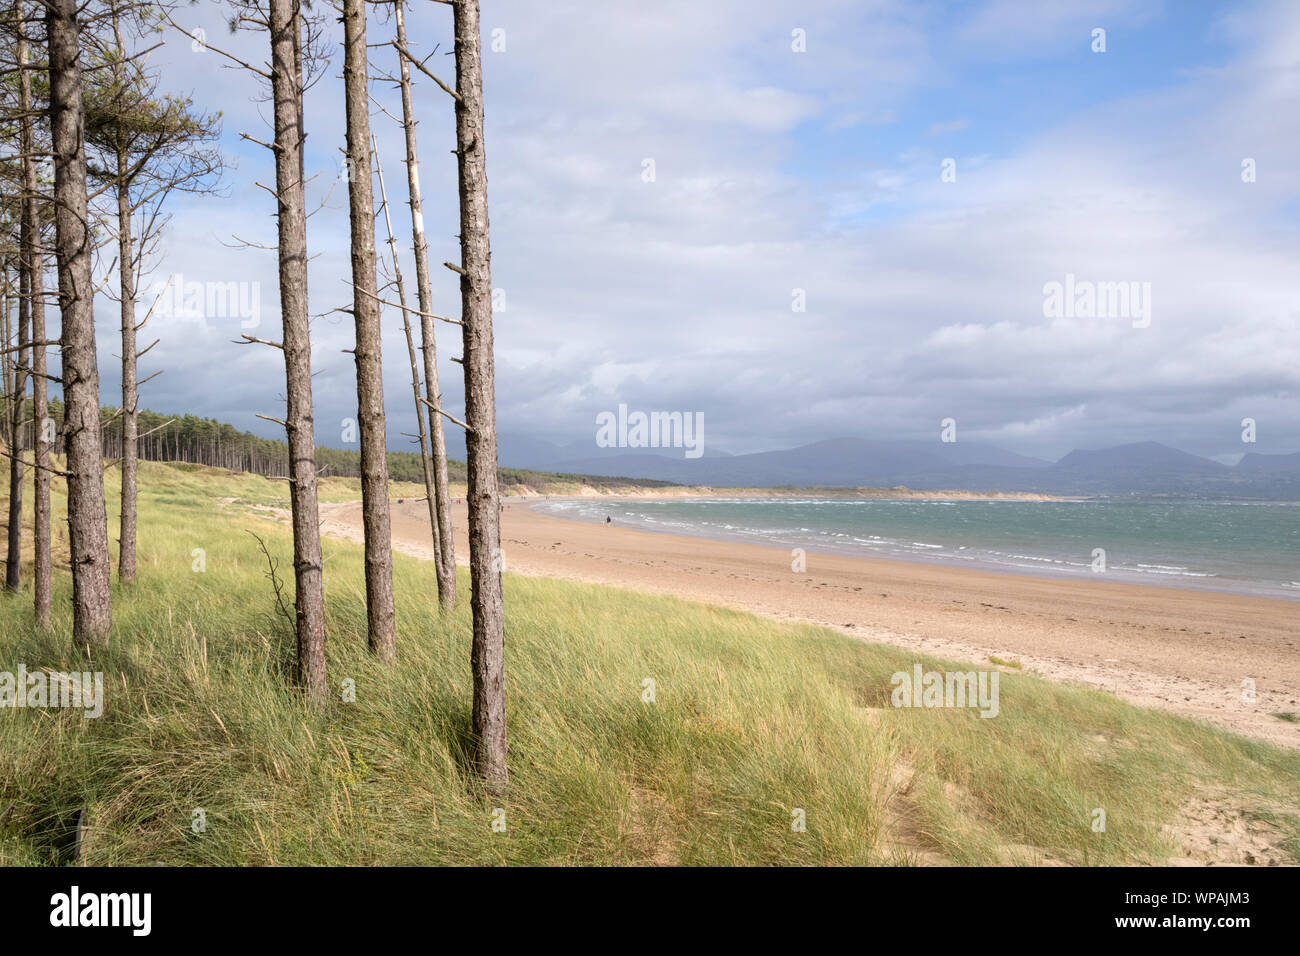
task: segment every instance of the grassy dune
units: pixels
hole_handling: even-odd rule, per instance
[[[376,665],[366,651],[360,548],[327,539],[328,667],[334,698],[325,717],[309,716],[286,686],[294,640],[273,599],[264,559],[246,529],[265,537],[283,572],[292,566],[288,529],[265,508],[287,505],[283,483],[189,466],[142,466],[139,580],[115,589],[113,645],[90,664],[69,646],[68,574],[56,573],[55,626],[50,633],[33,632],[29,591],[0,597],[0,669],[102,670],[106,676],[104,717],[87,721],[77,711],[0,710],[0,865],[70,862],[79,818],[83,824],[80,861],[87,864],[599,864],[1154,863],[1185,853],[1178,832],[1190,809],[1220,809],[1268,833],[1287,861],[1300,860],[1300,756],[1088,692],[1004,671],[998,718],[981,720],[974,710],[900,710],[889,707],[890,674],[911,668],[916,656],[813,627],[789,626],[700,604],[558,581],[506,576],[511,788],[502,800],[479,793],[467,772],[470,687],[468,609],[438,614],[431,566],[395,555],[399,663]],[[329,479],[321,490],[326,499],[356,498],[355,481]],[[66,552],[62,499],[55,506],[56,549]],[[341,701],[343,680],[355,681],[356,703]],[[807,832],[791,832],[792,813],[805,811]],[[1092,830],[1094,808],[1106,810],[1106,832]],[[206,833],[191,832],[194,810],[206,813]],[[645,678],[654,680],[656,701],[642,702]],[[926,668],[968,670],[964,666],[923,659]],[[504,810],[505,832],[491,828],[495,808]],[[200,548],[207,570],[192,569]]]

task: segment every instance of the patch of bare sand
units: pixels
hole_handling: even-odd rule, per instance
[[[884,820],[877,849],[885,862],[893,865],[934,866],[952,865],[952,861],[934,848],[937,841],[926,832],[915,797],[916,772],[906,762],[899,760],[891,768],[888,792],[884,806]]]
[[[1292,865],[1291,855],[1283,845],[1287,837],[1284,831],[1268,818],[1275,813],[1295,813],[1295,807],[1262,807],[1252,804],[1246,797],[1222,791],[1210,792],[1203,791],[1181,808],[1177,821],[1165,827],[1165,836],[1181,849],[1181,853],[1168,861],[1170,865],[1213,866]]]

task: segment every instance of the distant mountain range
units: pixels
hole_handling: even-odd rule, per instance
[[[503,433],[498,447],[502,466],[576,474],[655,479],[690,485],[767,487],[782,486],[857,486],[1020,491],[1064,495],[1162,495],[1300,500],[1300,452],[1284,455],[1246,454],[1237,466],[1230,466],[1151,441],[1094,450],[1074,450],[1055,463],[980,443],[836,438],[784,450],[738,455],[715,452],[687,460],[680,449],[597,449],[590,440],[563,445]]]

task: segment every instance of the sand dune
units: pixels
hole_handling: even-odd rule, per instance
[[[1089,579],[1072,581],[892,560],[809,553],[806,573],[793,573],[789,549],[649,532],[562,519],[535,512],[526,501],[507,501],[503,518],[503,543],[508,571],[633,588],[718,603],[780,619],[817,623],[869,640],[987,665],[990,656],[1021,662],[1023,669],[1052,679],[1100,687],[1134,703],[1169,710],[1293,748],[1300,748],[1300,725],[1274,716],[1279,713],[1300,714],[1300,604],[1281,600]],[[409,500],[393,504],[394,549],[422,558],[432,554],[426,503]],[[322,505],[325,533],[360,541],[360,503]],[[466,551],[464,505],[454,508],[458,556],[463,564]],[[1243,701],[1243,680],[1255,682],[1256,700]]]

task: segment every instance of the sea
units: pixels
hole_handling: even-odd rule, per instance
[[[567,518],[604,523],[607,517],[623,527],[832,553],[890,558],[1041,575],[1106,579],[1224,591],[1300,600],[1300,503],[1113,499],[1059,501],[713,497],[709,498],[589,500],[550,500],[534,504],[539,511]]]

